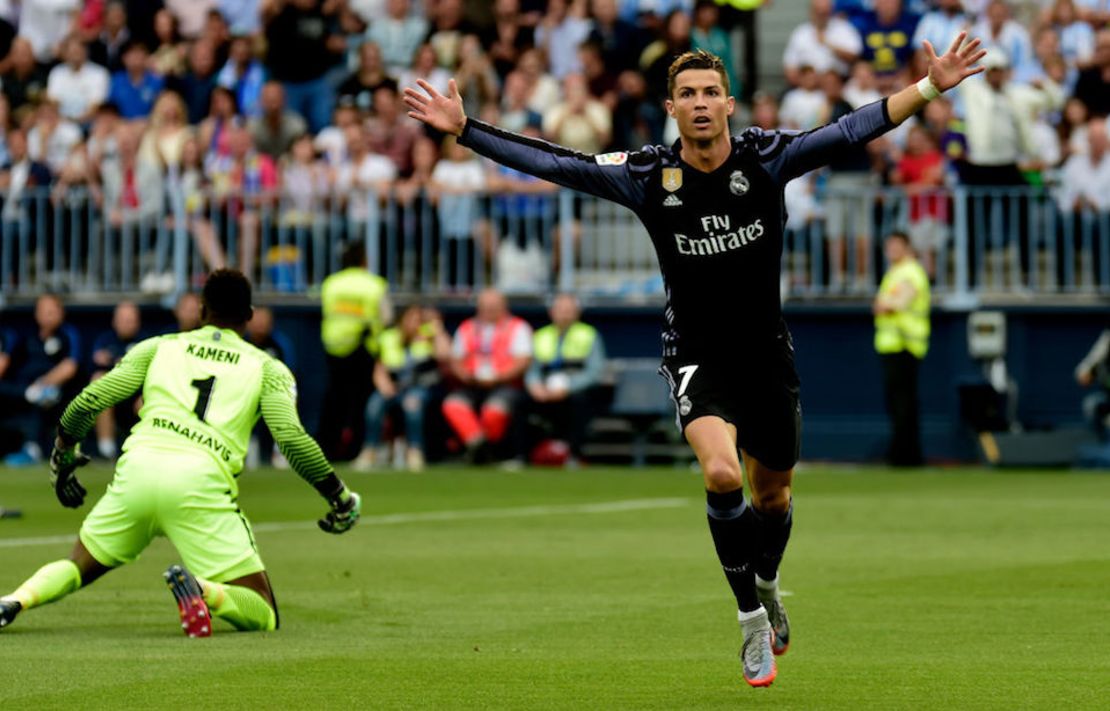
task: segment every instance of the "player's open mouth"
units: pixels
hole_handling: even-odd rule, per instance
[[[708,116],[696,116],[693,120],[694,126],[709,126],[713,120]]]

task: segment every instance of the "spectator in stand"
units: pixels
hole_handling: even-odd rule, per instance
[[[185,227],[193,241],[207,271],[211,272],[226,267],[226,258],[207,214],[208,198],[207,192],[209,187],[204,171],[204,156],[200,144],[194,135],[190,135],[182,145],[180,166],[176,171],[170,170],[167,175],[170,186],[170,195],[180,196],[181,204],[185,217]]]
[[[497,100],[499,88],[499,81],[488,56],[483,50],[477,35],[469,34],[462,37],[459,49],[459,63],[454,73],[456,83],[463,100],[464,111],[471,115],[480,115],[482,107]]]
[[[668,68],[675,57],[689,50],[691,45],[690,35],[691,31],[691,23],[689,15],[679,10],[674,10],[667,15],[663,27],[662,37],[646,47],[640,57],[639,66],[645,77],[649,90],[657,102],[661,103],[667,98]]]
[[[255,55],[253,38],[246,36],[235,36],[230,44],[228,61],[216,76],[217,84],[234,92],[241,115],[251,119],[262,116],[261,93],[266,81],[266,71],[264,65]]]
[[[523,399],[522,380],[532,358],[532,329],[525,321],[511,314],[504,295],[494,289],[486,289],[478,295],[476,315],[461,324],[455,334],[452,346],[451,371],[461,387],[446,398],[443,405],[443,415],[465,448],[468,462],[481,462],[491,455],[491,449],[509,438],[513,465],[522,465],[524,453],[519,421],[514,436],[509,433],[514,416],[518,416]]]
[[[588,154],[600,153],[609,143],[612,131],[611,115],[604,105],[590,96],[584,77],[580,74],[568,74],[564,81],[564,100],[545,113],[543,119],[544,135],[557,144]]]
[[[1103,29],[1096,34],[1095,51],[1091,66],[1081,71],[1075,86],[1074,96],[1085,104],[1091,115],[1110,116],[1110,29]]]
[[[1066,101],[1062,116],[1062,120],[1057,128],[1060,136],[1065,158],[1074,155],[1086,155],[1089,145],[1087,139],[1087,126],[1090,119],[1090,115],[1085,104],[1079,99],[1073,96]]]
[[[275,328],[273,311],[268,306],[254,306],[252,317],[247,323],[246,340],[257,348],[286,365],[292,373],[296,371],[296,361],[292,341],[283,333]],[[280,469],[286,468],[287,463],[276,447],[268,425],[261,419],[255,427],[248,446],[247,460],[251,466],[272,465]]]
[[[76,18],[81,6],[81,0],[21,0],[19,7],[18,33],[31,43],[36,61],[48,65],[54,61],[56,52],[74,26]],[[64,61],[68,61],[63,50],[62,57]]]
[[[811,0],[809,21],[796,27],[789,37],[783,56],[783,67],[788,82],[792,85],[798,85],[801,67],[807,65],[820,72],[831,70],[846,73],[849,67],[860,55],[863,49],[859,33],[852,24],[832,12],[832,0]]]
[[[960,32],[970,29],[971,20],[964,10],[964,3],[960,0],[937,0],[934,8],[925,13],[918,24],[913,36],[912,45],[913,50],[917,52],[923,52],[924,41],[928,41],[936,48],[947,48]]]
[[[1076,213],[1093,222],[1100,218],[1105,220],[1110,212],[1110,144],[1106,120],[1099,118],[1088,121],[1087,128],[1088,149],[1085,155],[1072,155],[1066,162],[1062,170],[1060,188],[1057,194],[1057,202],[1062,213]]]
[[[289,109],[303,117],[307,121],[309,130],[314,133],[325,127],[330,119],[334,95],[326,80],[326,75],[342,57],[346,44],[343,37],[333,32],[339,4],[320,0],[261,0],[261,10],[268,50],[266,63],[271,79],[284,85]]]
[[[27,134],[27,150],[32,160],[44,163],[52,173],[59,173],[74,149],[82,143],[82,132],[77,124],[60,116],[58,105],[54,101],[46,100],[41,103],[35,113],[35,120],[31,129]]]
[[[1005,0],[991,0],[977,23],[972,27],[970,35],[981,39],[983,48],[1001,50],[1008,59],[1009,67],[1017,77],[1024,78],[1032,72],[1033,59],[1032,44],[1028,30],[1020,23],[1012,18],[1010,6]]]
[[[7,140],[9,159],[0,169],[0,190],[5,194],[0,219],[3,223],[3,235],[10,246],[18,235],[33,236],[38,225],[38,210],[31,209],[38,197],[49,188],[52,178],[50,169],[44,164],[33,160],[28,153],[26,136],[22,129],[16,128],[8,131]],[[32,255],[23,256],[17,253],[17,260],[0,264],[0,284],[5,292],[24,281],[27,270],[32,266],[25,261]]]
[[[477,276],[472,269],[478,258],[474,236],[486,231],[476,226],[481,218],[480,201],[481,193],[487,186],[482,162],[470,150],[458,144],[453,135],[444,140],[443,157],[436,165],[431,175],[429,189],[433,202],[437,205],[441,242],[441,271],[448,288],[464,289],[473,285]]]
[[[15,345],[8,358],[0,360],[0,427],[15,429],[22,440],[18,451],[5,457],[4,464],[8,466],[28,466],[41,462],[44,449],[49,446],[59,414],[56,406],[71,394],[79,372],[80,342],[77,330],[65,322],[65,309],[61,298],[54,294],[43,294],[36,300],[34,312],[35,328]]]
[[[402,86],[415,86],[418,78],[426,81],[442,94],[449,94],[448,83],[453,75],[445,69],[437,65],[437,59],[435,51],[430,44],[422,44],[417,48],[409,69],[405,69],[400,72],[398,84]]]
[[[228,154],[211,157],[206,166],[221,224],[216,225],[217,234],[233,234],[240,250],[238,268],[253,279],[253,270],[258,249],[261,210],[269,207],[279,186],[279,176],[274,160],[268,155],[256,150],[249,130],[241,126],[231,126],[228,130]]]
[[[1051,27],[1058,34],[1060,53],[1070,67],[1087,66],[1093,57],[1095,44],[1095,32],[1091,25],[1080,19],[1074,0],[1055,0],[1051,8]]]
[[[25,105],[36,103],[45,96],[48,79],[48,74],[45,68],[36,62],[31,44],[26,38],[16,37],[13,41],[7,60],[8,70],[2,75],[2,89],[9,102],[11,109],[14,111]]]
[[[733,59],[732,44],[729,34],[720,25],[720,6],[713,0],[696,0],[691,37],[693,50],[701,49],[720,57],[724,63],[729,81],[730,93],[734,96],[743,96],[739,77],[736,72],[737,62]]]
[[[176,302],[173,310],[176,332],[185,332],[195,330],[201,326],[201,305],[199,296],[195,292],[187,291],[180,294]]]
[[[118,161],[102,167],[100,171],[102,186],[102,209],[111,234],[109,238],[119,244],[125,241],[134,245],[142,244],[156,228],[165,208],[162,164],[139,156],[139,145],[143,128],[141,124],[123,124],[117,129]],[[158,239],[155,264],[145,266],[153,269],[143,275],[139,286],[144,292],[167,293],[174,289],[173,275],[167,271],[169,245]],[[122,273],[122,283],[125,289],[131,285],[132,274]],[[124,265],[130,261],[124,257],[118,257]]]
[[[155,13],[153,29],[155,39],[154,48],[149,61],[150,68],[157,74],[166,77],[183,75],[187,69],[186,61],[187,47],[182,41],[178,31],[176,19],[172,13],[164,8]]]
[[[428,22],[421,14],[412,13],[409,0],[386,0],[386,15],[373,18],[367,32],[367,40],[376,43],[381,51],[382,57],[390,72],[396,75],[409,67],[417,49],[428,34]]]
[[[197,129],[197,133],[201,148],[206,161],[229,155],[228,135],[229,130],[242,120],[237,116],[238,108],[234,95],[230,90],[216,86],[211,94],[208,116],[201,121]]]
[[[916,125],[909,130],[905,152],[899,160],[891,176],[891,182],[902,187],[909,199],[909,237],[915,253],[921,258],[922,264],[932,280],[936,277],[937,269],[936,257],[938,249],[947,242],[949,232],[948,195],[941,192],[945,179],[944,157],[931,133],[924,126]]]
[[[395,87],[397,82],[386,73],[378,45],[370,41],[365,41],[358,49],[359,64],[356,70],[339,85],[337,92],[339,98],[351,97],[360,111],[366,112],[373,109],[373,94],[380,87],[387,83],[392,83]]]
[[[176,93],[168,91],[162,93],[154,103],[147,129],[144,134],[140,146],[140,158],[174,172],[180,168],[185,144],[192,139],[194,132],[191,126],[187,125],[184,102]]]
[[[412,170],[412,153],[413,145],[420,132],[418,125],[403,113],[396,86],[392,84],[385,84],[374,91],[374,117],[367,121],[367,136],[370,150],[388,157],[394,162],[401,176],[405,176]]]
[[[118,161],[118,143],[116,139],[118,128],[122,121],[117,108],[109,103],[101,105],[94,117],[89,136],[85,145],[90,173],[94,178],[102,166]]]
[[[276,81],[269,81],[262,87],[260,100],[261,112],[260,116],[249,121],[248,126],[257,150],[275,160],[279,158],[289,150],[295,139],[307,132],[308,126],[302,117],[286,109],[285,92],[282,84]]]
[[[907,67],[915,51],[911,41],[914,36],[919,18],[905,10],[901,0],[874,0],[874,10],[857,16],[853,21],[863,43],[862,58],[870,62],[878,75],[893,75]]]
[[[482,43],[487,49],[494,68],[500,78],[504,78],[517,67],[524,52],[534,45],[534,34],[532,28],[522,22],[519,0],[495,0],[493,8],[493,24],[484,37]]]
[[[140,339],[141,319],[140,310],[134,302],[125,300],[115,306],[110,328],[98,335],[92,346],[92,365],[91,380],[98,380],[113,368]],[[105,459],[114,460],[118,453],[120,433],[126,434],[137,421],[139,394],[137,393],[118,404],[101,412],[97,417],[95,426],[98,454]]]
[[[579,464],[595,405],[594,392],[602,378],[606,360],[604,345],[596,329],[581,321],[581,308],[574,294],[564,293],[556,296],[550,307],[551,324],[536,331],[533,340],[533,360],[525,376],[526,387],[535,411],[551,425],[553,438],[567,440],[570,451],[567,466],[573,468]]]
[[[852,66],[849,78],[844,88],[844,98],[854,109],[882,99],[882,94],[878,91],[875,73],[871,63],[864,60],[857,60]]]
[[[397,168],[388,157],[369,152],[364,132],[357,124],[345,128],[345,152],[336,168],[334,181],[335,191],[347,204],[346,216],[349,222],[348,228],[351,234],[364,234],[365,226],[378,211],[371,201],[385,199],[397,178]]]
[[[210,41],[215,49],[216,66],[221,67],[225,64],[228,58],[229,47],[232,37],[229,26],[221,13],[217,9],[212,9],[207,12],[204,27],[200,36]]]
[[[347,148],[346,138],[348,129],[352,127],[361,128],[361,117],[350,96],[342,97],[335,107],[331,124],[316,135],[313,143],[316,151],[322,155],[330,167],[338,166],[344,159]]]
[[[460,63],[463,38],[477,32],[477,28],[466,19],[462,0],[437,0],[431,15],[432,24],[426,42],[432,46],[438,65],[445,68],[455,67]]]
[[[119,108],[122,117],[129,120],[146,118],[150,113],[156,99],[164,85],[164,79],[156,74],[148,68],[149,53],[147,48],[141,41],[128,41],[122,50],[123,70],[117,72],[112,76],[108,99]]]
[[[1027,184],[1018,165],[1025,159],[1037,154],[1032,127],[1033,119],[1038,111],[1063,108],[1063,90],[1052,82],[1043,82],[1039,88],[1010,82],[1011,70],[1008,58],[1002,50],[994,48],[981,60],[986,69],[984,78],[974,78],[960,86],[960,94],[965,106],[968,150],[968,163],[963,177],[968,184],[983,186],[1021,186]]]
[[[577,47],[587,39],[592,28],[586,12],[586,0],[549,0],[544,18],[535,31],[535,46],[545,52],[551,74],[558,80],[563,80],[567,75],[581,71],[577,54]]]
[[[963,121],[957,118],[951,102],[943,97],[929,103],[924,112],[925,124],[945,159],[946,184],[959,182],[967,159],[967,147],[965,127]]]
[[[64,39],[62,55],[65,62],[54,67],[49,74],[46,93],[48,98],[58,102],[61,114],[66,118],[82,123],[90,121],[96,109],[108,96],[110,77],[107,71],[99,65],[88,62],[86,48],[79,36],[73,33]]]
[[[304,133],[293,141],[288,154],[281,157],[281,205],[280,224],[285,227],[296,228],[312,227],[320,222],[325,214],[324,203],[331,189],[329,171],[325,163],[317,157],[311,134]]]
[[[88,44],[88,60],[104,67],[112,74],[124,70],[122,54],[131,37],[127,24],[127,14],[125,4],[119,0],[114,0],[105,6],[101,30],[96,39]]]
[[[615,73],[636,68],[636,62],[646,43],[641,29],[634,24],[621,19],[618,13],[617,0],[592,0],[593,26],[588,39],[600,48],[605,68]]]
[[[214,45],[206,39],[194,41],[189,50],[188,70],[181,77],[174,77],[169,86],[182,96],[187,106],[189,124],[199,124],[209,111],[212,92],[216,85],[216,60]]]
[[[499,125],[512,132],[521,132],[527,124],[534,122],[538,124],[542,122],[542,116],[528,107],[529,88],[528,81],[523,73],[515,70],[506,76],[502,93],[502,104]]]
[[[826,231],[829,247],[830,286],[835,290],[847,285],[854,279],[854,288],[869,291],[871,286],[867,281],[872,243],[872,210],[876,196],[877,182],[872,172],[872,159],[868,147],[857,145],[840,150],[829,162],[825,207],[827,212]],[[819,123],[834,122],[851,112],[853,108],[844,95],[844,82],[836,72],[826,72],[822,79],[823,93],[826,99],[826,112]],[[849,242],[855,246],[850,264],[848,260]],[[784,99],[783,122],[787,122]]]
[[[529,109],[541,115],[561,100],[560,86],[557,80],[546,71],[544,56],[540,50],[533,48],[522,53],[518,68],[527,85],[528,99],[527,104]]]
[[[617,75],[610,71],[605,65],[600,46],[592,41],[588,41],[579,46],[579,58],[583,69],[582,74],[586,80],[589,94],[603,103],[611,113],[616,107],[617,101]]]
[[[613,139],[610,147],[617,150],[649,144],[658,144],[662,142],[666,118],[661,104],[654,101],[649,97],[645,79],[640,73],[633,71],[623,71],[619,77],[616,104],[613,114]]]
[[[228,24],[231,34],[239,36],[251,36],[258,35],[262,29],[260,17],[260,10],[261,0],[217,0],[218,9]]]
[[[384,331],[380,339],[380,356],[374,367],[375,390],[366,405],[364,446],[354,464],[355,470],[366,471],[391,464],[388,452],[381,447],[386,416],[394,416],[394,431],[400,429],[397,415],[403,415],[405,441],[404,454],[405,468],[409,471],[421,471],[425,464],[425,418],[427,407],[441,383],[441,365],[447,362],[451,353],[451,341],[437,312],[414,303],[404,310],[397,325]]]
[[[797,74],[798,84],[784,94],[780,110],[780,118],[786,128],[807,131],[825,123],[828,112],[828,100],[821,86],[821,77],[812,66],[802,65]]]
[[[201,37],[204,33],[209,12],[217,7],[217,0],[163,0],[164,5],[176,18],[181,35],[187,39],[192,40]]]

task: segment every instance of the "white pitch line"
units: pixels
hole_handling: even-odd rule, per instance
[[[392,525],[412,523],[499,519],[554,515],[616,513],[681,507],[690,504],[690,498],[664,498],[632,499],[583,504],[543,505],[509,508],[495,508],[452,510],[362,516],[359,526]],[[42,545],[56,545],[72,542],[77,535],[0,539],[0,548],[13,548]],[[255,532],[276,532],[312,528],[316,523],[309,521],[265,522],[253,525]]]

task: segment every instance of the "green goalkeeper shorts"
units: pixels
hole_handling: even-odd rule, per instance
[[[124,454],[119,461],[114,479],[85,520],[80,531],[80,540],[95,559],[105,566],[114,567],[135,561],[155,536],[166,536],[177,549],[185,566],[197,576],[217,582],[225,582],[264,570],[249,522],[240,510],[226,478],[209,461],[131,451]]]

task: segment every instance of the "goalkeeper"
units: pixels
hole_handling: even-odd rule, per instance
[[[174,544],[184,563],[168,568],[164,578],[175,596],[186,635],[199,638],[211,634],[211,616],[222,618],[240,630],[275,630],[279,623],[274,597],[249,524],[239,507],[237,481],[253,426],[261,413],[289,464],[329,502],[330,509],[318,525],[328,533],[344,533],[358,521],[361,500],[339,479],[313,439],[304,432],[297,414],[295,381],[285,365],[242,340],[241,334],[252,314],[250,282],[239,271],[218,270],[209,277],[202,294],[202,329],[152,338],[137,344],[106,376],[88,386],[65,408],[49,464],[56,493],[63,506],[77,509],[87,495],[74,472],[89,461],[77,446],[93,425],[98,413],[142,390],[143,404],[139,420],[126,440],[113,482],[86,518],[70,558],[46,564],[8,596],[0,598],[0,629],[9,624],[21,611],[61,599],[117,567],[134,561],[156,535],[164,535]]]

